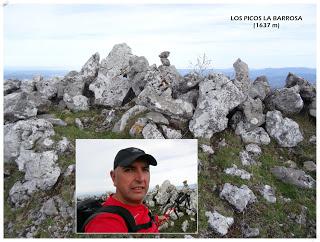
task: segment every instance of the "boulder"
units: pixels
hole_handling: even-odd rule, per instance
[[[175,189],[176,189],[170,182],[169,180],[165,180],[161,185],[155,197],[154,197],[157,203],[158,204],[162,205],[166,204],[169,200],[171,196],[171,191]]]
[[[309,171],[311,172],[316,171],[316,164],[312,161],[307,161],[303,163],[303,166],[304,170]]]
[[[77,95],[73,96],[73,97],[66,93],[65,93],[63,97],[63,99],[67,106],[67,108],[75,112],[81,111],[85,111],[90,109],[89,108],[88,98],[82,95]]]
[[[258,76],[251,86],[251,88],[249,92],[249,96],[254,99],[258,98],[263,101],[269,94],[271,91],[271,89],[266,76],[260,76],[259,78]]]
[[[248,144],[247,146],[246,144],[246,148],[245,146],[247,152],[250,154],[258,156],[262,153],[260,152],[262,152],[260,147],[256,144]]]
[[[9,79],[10,80],[4,80],[3,88],[4,94],[5,95],[10,94],[14,92],[15,92],[20,89],[21,84],[21,80],[16,80],[18,79],[13,80]]]
[[[36,103],[30,98],[30,94],[28,94],[24,92],[19,92],[15,93],[12,93],[5,96],[4,97],[4,120],[10,122],[14,122],[18,120],[31,118],[36,116],[38,111]]]
[[[242,102],[244,101],[249,93],[249,91],[251,87],[251,83],[249,77],[249,70],[248,65],[239,58],[238,58],[234,64],[233,65],[235,72],[235,80],[233,80],[234,85],[244,94],[244,96],[242,100]]]
[[[113,129],[113,132],[123,132],[128,123],[129,119],[137,115],[146,111],[147,111],[147,108],[143,106],[139,105],[136,105],[128,110],[123,114],[121,118],[115,125]]]
[[[289,72],[289,73],[286,79],[286,83],[285,87],[288,88],[294,87],[294,86],[298,85],[300,90],[299,91],[300,94],[303,100],[310,101],[314,98],[316,97],[316,90],[315,86],[311,85],[308,81],[294,74]]]
[[[130,58],[129,63],[129,71],[128,76],[132,83],[131,86],[133,91],[136,96],[138,96],[143,89],[148,81],[148,78],[146,78],[147,74],[149,70],[149,64],[147,60],[144,56],[138,57],[134,56]]]
[[[40,208],[40,212],[41,212],[46,215],[51,216],[53,216],[58,215],[58,211],[56,207],[53,199],[51,197],[50,199],[44,202],[41,209]]]
[[[213,134],[222,131],[227,127],[228,123],[228,118],[226,117],[229,112],[230,111],[241,103],[244,98],[244,94],[238,88],[235,84],[222,74],[212,74],[210,79],[206,79],[199,84],[199,97],[197,106],[191,121],[190,120],[189,127],[190,131],[197,137],[211,138]]]
[[[245,102],[242,103],[241,107],[243,111],[243,113],[245,117],[246,122],[251,124],[251,127],[257,127],[262,125],[265,121],[265,114],[263,114],[263,107],[264,109],[262,102],[259,98],[255,99],[248,97]]]
[[[213,229],[214,232],[222,236],[226,235],[228,232],[229,228],[233,225],[234,221],[235,220],[231,217],[226,217],[214,210],[213,212],[207,211],[205,212],[205,216],[208,217],[208,224],[211,229]]]
[[[295,147],[299,142],[303,141],[303,137],[301,132],[300,131],[298,123],[288,118],[283,118],[281,112],[276,110],[275,111],[271,111],[267,112],[266,117],[266,129],[270,136],[274,138],[281,147]]]
[[[31,119],[27,120],[23,120],[19,121],[14,124],[8,124],[4,126],[4,161],[11,162],[15,161],[15,160],[20,154],[20,150],[30,150],[35,148],[36,144],[39,140],[47,138],[53,136],[55,133],[53,127],[51,123],[43,119]],[[19,168],[22,169],[22,167]]]
[[[241,178],[242,179],[246,180],[250,180],[252,174],[251,174],[248,172],[244,170],[240,169],[238,169],[236,165],[231,166],[233,167],[227,168],[224,170],[224,173],[234,176],[237,176]]]
[[[298,85],[290,88],[285,88],[274,90],[265,100],[266,107],[270,110],[278,110],[286,114],[290,114],[299,113],[302,109],[304,104],[302,99],[299,93],[299,87]]]
[[[243,166],[249,166],[257,164],[257,160],[256,162],[247,151],[241,151],[239,154],[241,162]]]
[[[65,137],[61,137],[63,138],[61,140],[57,142],[55,151],[56,150],[58,154],[61,154],[71,151],[72,147],[72,145],[69,140]]]
[[[164,125],[161,125],[162,130],[164,135],[166,139],[182,139],[182,137],[181,130],[176,130],[168,127]]]
[[[259,229],[257,228],[252,228],[248,225],[246,224],[242,224],[241,227],[241,231],[243,235],[245,238],[249,238],[258,237],[260,233]]]
[[[127,44],[123,43],[114,46],[111,51],[105,59],[103,59],[100,65],[97,78],[90,84],[89,88],[94,94],[94,103],[98,105],[108,106],[113,107],[117,107],[121,106],[131,87],[131,85],[127,75],[129,71],[129,61],[132,56],[131,49]]]
[[[269,136],[267,132],[261,127],[257,127],[251,131],[246,131],[244,130],[240,135],[242,139],[242,140],[245,144],[252,143],[260,145],[268,145],[270,142],[271,141]]]
[[[153,111],[165,114],[171,117],[171,118],[184,119],[189,119],[192,117],[194,108],[192,104],[179,99],[174,99],[170,97],[170,96],[166,94],[162,96],[159,95],[156,90],[151,87],[152,86],[147,86],[140,94],[137,99],[136,102],[137,104],[142,105]]]
[[[92,55],[86,63],[85,63],[80,72],[81,77],[83,80],[87,85],[91,83],[96,77],[98,73],[99,67],[100,56],[98,52],[96,52],[96,53]]]
[[[79,129],[83,129],[84,127],[83,123],[82,122],[79,118],[76,118],[75,121],[76,128],[77,126]]]
[[[180,99],[187,102],[192,104],[195,108],[197,105],[197,101],[199,97],[199,91],[195,89],[189,91],[188,92],[177,96],[177,99]]]
[[[203,152],[209,154],[214,154],[214,151],[211,146],[205,144],[201,144],[200,146]]]
[[[311,116],[316,118],[316,112],[317,114],[316,109],[316,98],[317,97],[313,98],[308,108],[309,108],[309,113]]]
[[[153,122],[157,124],[160,124],[169,125],[169,123],[168,119],[164,117],[161,113],[155,112],[151,112],[147,113],[145,117]]]
[[[287,168],[282,166],[276,166],[278,167],[271,168],[271,172],[275,177],[279,179],[285,183],[291,184],[302,188],[313,189],[315,189],[316,185],[316,181],[310,176],[306,174],[305,173],[304,171],[291,168]]]
[[[271,186],[267,185],[262,186],[259,190],[261,194],[264,198],[265,199],[270,203],[274,203],[276,202],[276,198],[274,190]]]
[[[222,190],[220,194],[220,197],[226,200],[232,205],[240,212],[242,212],[246,209],[248,205],[253,203],[256,201],[256,197],[252,191],[245,185],[243,185],[239,188],[228,183],[225,183]]]
[[[139,118],[131,128],[129,132],[130,136],[134,137],[139,135],[141,134],[143,129],[146,125],[148,123],[148,119],[144,118]]]
[[[148,123],[143,129],[142,132],[142,136],[143,134],[144,139],[165,139],[161,132],[158,129],[156,125],[152,123]]]
[[[58,77],[54,77],[49,79],[44,79],[44,78],[40,76],[35,83],[38,95],[45,99],[51,99],[57,96],[58,90],[58,85],[61,81],[62,80]]]

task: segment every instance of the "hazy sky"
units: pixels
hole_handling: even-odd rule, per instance
[[[162,140],[149,140],[117,139],[113,140],[91,139],[76,139],[76,191],[78,195],[89,193],[102,193],[108,191],[115,191],[109,173],[113,168],[113,164],[114,158],[119,150],[124,148],[133,147],[139,148],[155,157],[158,163],[158,166],[150,166],[151,177],[150,188],[158,184],[160,185],[166,180],[170,180],[171,184],[182,185],[183,180],[187,180],[189,184],[197,184],[197,146],[197,139],[192,139],[172,140],[168,139]]]
[[[125,4],[119,5],[80,5],[72,4],[66,5],[32,4],[25,5],[9,3],[4,9],[4,67],[48,67],[80,70],[82,66],[93,53],[99,52],[101,57],[105,58],[115,44],[125,42],[132,48],[133,54],[147,57],[150,65],[154,63],[161,64],[157,54],[164,50],[169,50],[171,54],[169,60],[178,68],[188,68],[196,58],[204,53],[213,61],[213,66],[217,68],[231,68],[235,60],[239,57],[245,61],[252,68],[277,67],[316,67],[316,5],[305,4],[269,5],[206,4],[132,5]],[[293,22],[280,22],[280,29],[253,29],[253,22],[234,22],[229,19],[237,15],[298,15],[303,17],[303,21]]]

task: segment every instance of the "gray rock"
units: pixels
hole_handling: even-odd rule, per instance
[[[139,135],[141,134],[143,129],[146,125],[148,123],[148,119],[144,118],[139,118],[132,127],[131,127],[129,132],[130,136],[134,137]]]
[[[242,179],[246,180],[250,180],[251,176],[252,175],[248,172],[244,170],[240,169],[238,169],[236,165],[231,166],[233,167],[227,168],[224,170],[224,173],[234,176],[237,176],[241,178]]]
[[[267,185],[265,185],[259,190],[262,196],[270,203],[274,203],[276,202],[276,198],[274,190],[271,186]]]
[[[77,126],[79,129],[83,129],[84,127],[80,119],[78,118],[76,118],[75,121],[76,128]]]
[[[123,132],[128,123],[129,119],[143,112],[147,111],[147,108],[143,106],[139,105],[137,105],[131,108],[123,114],[121,118],[115,125],[113,129],[113,132]]]
[[[245,146],[247,152],[250,154],[254,155],[259,156],[262,152],[261,148],[256,144],[248,144],[247,146],[246,144],[246,148]]]
[[[265,100],[266,107],[270,110],[278,110],[286,114],[291,114],[298,113],[302,110],[303,106],[303,101],[299,93],[300,89],[299,90],[299,86],[293,86],[295,87],[278,89],[272,92]]]
[[[170,199],[172,190],[176,189],[170,182],[169,180],[165,180],[160,187],[158,191],[158,192],[155,197],[154,197],[157,203],[158,204],[162,205],[166,204],[166,202]]]
[[[35,77],[31,80],[22,80],[21,82],[20,89],[22,92],[31,93],[35,91],[36,91],[36,89],[35,84],[38,78],[40,78],[40,76],[36,77],[38,76]]]
[[[170,96],[166,95],[162,96],[158,95],[156,91],[148,85],[140,94],[136,102],[137,104],[145,106],[149,109],[158,112],[165,114],[173,118],[177,118],[178,119],[182,118],[189,119],[192,117],[193,113],[193,105],[189,103],[179,99],[172,99]]]
[[[177,96],[177,98],[192,104],[195,108],[197,105],[197,101],[199,97],[199,91],[195,89],[189,91],[188,92]]]
[[[62,154],[67,152],[71,150],[71,144],[69,140],[65,137],[63,137],[62,140],[61,139],[58,143],[57,141],[56,150],[59,153],[57,154]]]
[[[49,216],[53,216],[58,215],[58,211],[56,207],[53,199],[51,197],[50,199],[44,202],[41,209],[39,210],[44,214]]]
[[[164,125],[161,125],[162,130],[164,135],[166,139],[182,139],[182,137],[181,130],[176,130],[168,127]]]
[[[270,136],[274,138],[280,146],[285,147],[292,147],[296,146],[299,142],[303,141],[303,137],[299,129],[299,125],[295,122],[292,120],[288,118],[283,118],[281,112],[280,112],[276,110],[275,111],[271,111],[267,112],[266,117],[266,129]]]
[[[61,80],[59,77],[54,77],[49,79],[45,79],[41,77],[35,81],[35,83],[36,89],[40,96],[46,99],[51,99],[57,96],[58,90],[58,85]]]
[[[316,135],[313,135],[309,138],[309,142],[312,144],[316,144]]]
[[[308,108],[309,108],[309,113],[311,116],[316,118],[316,98],[313,98],[311,103]]]
[[[28,150],[33,149],[38,141],[53,136],[55,133],[53,127],[51,123],[43,119],[31,119],[27,120],[23,120],[19,121],[14,124],[9,124],[4,126],[4,161],[11,162],[15,161],[15,160],[20,154],[20,150]],[[22,169],[22,167],[19,168]]]
[[[201,144],[200,146],[203,151],[204,152],[208,154],[214,154],[214,151],[211,146],[205,144]]]
[[[239,188],[228,183],[225,183],[222,190],[220,194],[220,197],[226,200],[232,205],[240,212],[242,212],[246,209],[248,205],[253,203],[257,200],[253,192],[245,185],[243,185]]]
[[[24,92],[20,92],[16,93],[12,93],[5,96],[4,97],[4,119],[5,121],[14,122],[18,120],[31,118],[36,116],[38,111],[37,106],[34,101],[30,99],[30,95]]]
[[[155,112],[151,112],[147,113],[145,117],[150,120],[157,124],[162,124],[169,125],[169,123],[168,119],[165,118],[161,113]]]
[[[264,100],[266,96],[268,96],[271,91],[271,89],[266,76],[259,76],[261,77],[257,77],[255,81],[254,81],[252,85],[249,94],[252,99],[258,98],[263,101]]]
[[[75,164],[71,164],[71,166],[70,164],[64,173],[64,177],[68,177],[69,176],[73,173],[75,173],[75,168],[76,170]]]
[[[246,121],[247,122],[251,124],[252,126],[257,127],[262,125],[265,121],[265,114],[263,114],[263,105],[261,100],[259,99],[253,99],[249,97],[248,97],[246,101],[241,105]]]
[[[129,67],[130,65],[128,76],[131,81],[132,82],[131,87],[136,96],[138,96],[144,88],[147,82],[148,82],[148,78],[146,77],[149,70],[149,64],[146,58],[142,56],[138,57],[135,56],[130,58],[129,63]]]
[[[96,52],[96,53],[92,55],[86,63],[85,63],[80,72],[80,74],[82,78],[86,84],[90,84],[96,77],[98,73],[99,67],[100,56],[98,52]]]
[[[297,166],[297,165],[294,161],[290,160],[288,160],[284,162],[284,165],[287,167],[292,168],[296,168]]]
[[[229,228],[233,225],[234,221],[235,220],[231,217],[226,217],[214,210],[213,212],[207,211],[205,212],[205,216],[208,217],[208,223],[210,228],[214,230],[214,232],[222,236],[226,235],[228,232]]]
[[[199,84],[199,97],[197,107],[191,120],[189,124],[189,128],[196,138],[197,137],[211,138],[213,134],[224,130],[227,126],[228,122],[227,115],[230,111],[241,103],[244,98],[244,94],[240,91],[236,85],[225,76],[222,74],[214,74],[210,77],[213,79],[206,79]]]
[[[189,226],[190,226],[188,220],[186,220],[182,223],[182,227],[181,227],[183,232],[186,232]]]
[[[63,97],[63,100],[66,104],[68,108],[69,109],[76,112],[79,111],[84,111],[89,110],[89,107],[88,98],[82,95],[76,95],[72,97],[69,94],[65,93]]]
[[[297,85],[299,86],[300,92],[299,92],[302,98],[303,99],[307,101],[311,101],[312,99],[316,97],[316,90],[315,86],[311,85],[308,81],[294,74],[289,72],[289,73],[286,79],[286,83],[285,87],[289,88]]]
[[[161,58],[168,58],[170,54],[170,52],[168,51],[164,51],[160,53],[159,56]]]
[[[51,123],[52,125],[61,126],[67,126],[67,123],[64,121],[60,119],[55,117],[54,115],[50,114],[40,114],[42,115],[37,115],[37,118],[40,119],[44,119]]]
[[[8,79],[10,80],[4,80],[3,88],[4,94],[5,95],[15,92],[20,89],[21,83],[21,81],[19,80],[14,80]]]
[[[275,177],[279,179],[285,183],[291,184],[302,188],[313,189],[314,189],[316,185],[316,181],[310,176],[306,174],[305,173],[304,171],[291,168],[287,168],[282,166],[278,167],[271,168],[271,172]]]
[[[99,70],[97,78],[90,84],[89,89],[94,92],[95,98],[95,104],[113,107],[117,107],[122,105],[123,101],[130,89],[131,85],[129,81],[127,76],[129,71],[129,61],[132,56],[131,49],[127,44],[124,43],[115,45],[111,51],[106,58],[102,60]]]
[[[307,161],[303,163],[303,166],[304,170],[309,171],[311,172],[316,171],[316,164],[312,161]]]
[[[241,231],[243,235],[245,238],[249,238],[258,237],[260,233],[259,229],[257,228],[252,228],[248,225],[246,224],[242,224],[241,227]]]
[[[52,150],[54,147],[55,142],[50,138],[42,138],[38,140],[36,145],[35,149],[37,152],[41,152],[49,150]]]
[[[165,58],[162,58],[160,59],[163,66],[170,66],[170,62],[169,59]]]
[[[252,158],[250,154],[246,151],[241,151],[239,154],[241,162],[243,166],[247,166],[256,165],[257,163],[257,161]]]
[[[244,131],[240,134],[242,139],[242,140],[245,144],[252,143],[260,145],[266,145],[270,143],[270,138],[267,132],[261,127],[258,127],[250,131]]]
[[[234,64],[233,65],[235,72],[235,78],[234,83],[242,93],[246,94],[245,95],[244,99],[241,101],[244,101],[246,97],[249,93],[249,91],[251,87],[251,85],[249,77],[249,72],[248,65],[239,58],[238,58]]]
[[[161,132],[158,129],[156,125],[152,123],[148,123],[143,129],[142,132],[142,136],[143,134],[144,139],[165,139]]]

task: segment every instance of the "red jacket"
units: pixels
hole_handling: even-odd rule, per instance
[[[111,213],[101,213],[94,217],[85,227],[85,232],[88,233],[128,233],[128,229],[124,220],[120,215]],[[149,212],[148,208],[144,204],[138,205],[128,205],[121,202],[115,199],[111,195],[107,199],[102,205],[107,206],[113,205],[114,206],[120,206],[127,209],[132,215],[135,219],[136,225],[147,223],[150,221]],[[139,233],[159,233],[158,229],[154,221],[151,228],[146,229],[142,229],[137,232]],[[156,223],[159,217],[155,216]]]

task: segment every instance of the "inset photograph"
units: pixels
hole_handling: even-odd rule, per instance
[[[181,140],[165,139],[161,140],[119,139],[76,139],[76,200],[77,208],[76,217],[77,233],[108,233],[197,233],[198,227],[198,139],[185,139]]]

